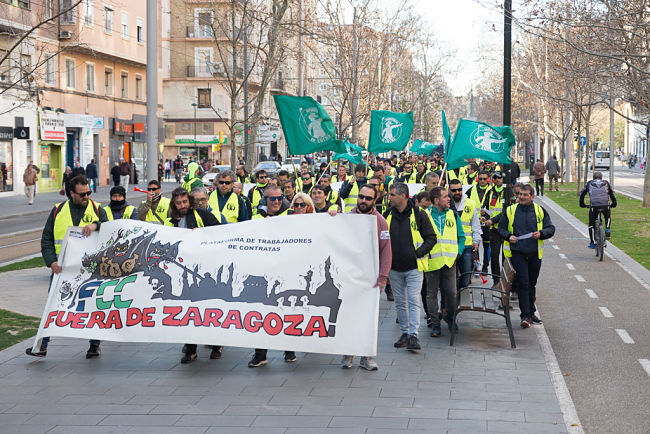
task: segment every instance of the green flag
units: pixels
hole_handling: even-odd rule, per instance
[[[437,145],[424,141],[420,139],[416,139],[414,143],[410,149],[410,152],[414,153],[417,155],[431,155],[437,147]]]
[[[346,153],[338,153],[333,156],[332,160],[344,159],[356,165],[361,163],[366,164],[363,158],[362,152],[363,148],[349,142],[346,137],[344,144],[346,149]]]
[[[515,138],[510,126],[494,127],[485,123],[460,119],[449,150],[446,157],[447,169],[450,170],[466,165],[469,158],[476,158],[506,164],[511,164],[510,152],[515,143]]]
[[[274,100],[289,150],[290,155],[303,155],[326,150],[342,153],[347,152],[341,140],[336,139],[336,132],[333,122],[322,106],[311,97],[299,97],[280,95],[274,95]]]
[[[413,116],[413,112],[403,113],[396,113],[388,111],[372,111],[368,149],[369,152],[380,153],[392,151],[400,151],[404,149],[409,142],[414,125]]]
[[[442,110],[442,128],[443,132],[444,144],[445,160],[447,160],[448,154],[448,152],[451,146],[452,140],[452,138],[449,126],[447,122],[446,116],[444,110]]]

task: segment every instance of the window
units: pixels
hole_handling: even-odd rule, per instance
[[[124,98],[128,98],[128,73],[122,71],[121,76],[121,97]]]
[[[105,85],[105,94],[108,95],[113,95],[113,70],[109,68],[106,68],[105,71],[104,75],[105,81],[104,79]]]
[[[46,59],[47,59],[45,63],[45,75],[44,79],[46,84],[51,85],[56,85],[56,70],[55,57],[50,53],[45,53]]]
[[[125,39],[129,39],[129,17],[127,13],[123,12],[122,11],[121,18],[121,30],[122,38]]]
[[[320,83],[319,86],[319,90],[323,91],[327,91],[328,87],[328,84],[326,83]]]
[[[66,87],[74,89],[75,87],[75,63],[73,59],[67,59],[65,60],[66,82]]]
[[[55,0],[45,0],[44,5],[44,19],[48,19],[52,18],[53,14],[53,1]]]
[[[0,64],[0,82],[8,82],[9,80],[9,65],[10,61],[8,57],[5,62],[2,64]],[[7,51],[5,50],[1,50],[0,48],[0,58],[2,58],[6,55]]]
[[[85,0],[84,3],[84,25],[92,27],[93,25],[94,17],[93,0]]]
[[[210,108],[211,106],[211,89],[209,88],[200,88],[198,89],[197,90],[198,108]]]
[[[76,19],[74,4],[73,0],[61,0],[61,12],[63,12],[62,19],[62,23],[75,23]]]
[[[89,92],[94,92],[95,90],[95,68],[94,64],[87,63],[86,66],[86,90]]]
[[[107,6],[104,6],[104,29],[106,33],[112,33],[113,29],[113,9]]]
[[[209,38],[213,36],[212,27],[212,11],[200,11],[197,16],[198,26],[197,37],[202,38]]]
[[[22,8],[26,9],[30,9],[30,0],[18,0],[18,5]]]
[[[137,42],[139,43],[143,43],[144,41],[144,24],[142,19],[137,17],[136,22],[136,34]]]
[[[142,100],[142,77],[136,75],[135,82],[135,96],[136,100]]]
[[[327,76],[327,72],[326,72],[325,68],[320,68],[319,73],[320,76],[323,77]]]

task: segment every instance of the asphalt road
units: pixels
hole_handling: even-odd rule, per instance
[[[623,167],[616,164],[614,171],[614,188],[617,193],[625,193],[639,199],[642,198],[645,173],[638,168],[638,167],[630,169],[625,166]],[[609,180],[609,170],[600,170],[603,174],[604,179]],[[588,179],[592,179],[592,171],[588,171]]]
[[[549,338],[586,433],[650,433],[650,366],[645,371],[640,360],[650,359],[650,330],[647,326],[650,307],[650,291],[642,286],[611,258],[606,257],[602,263],[597,261],[594,251],[586,248],[588,239],[546,206],[557,229],[552,242],[546,242],[542,269],[537,292],[538,304]]]

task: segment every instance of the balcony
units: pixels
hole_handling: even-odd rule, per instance
[[[214,75],[208,65],[190,66],[188,65],[186,68],[186,77],[190,78],[203,77],[211,77]]]
[[[206,25],[199,26],[190,26],[186,27],[186,38],[207,39],[212,39],[214,35],[213,31],[211,27]]]
[[[274,89],[285,91],[285,85],[284,81],[280,79],[277,79],[272,81],[271,86]]]

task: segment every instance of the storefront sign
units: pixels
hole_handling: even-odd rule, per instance
[[[66,113],[65,115],[64,113],[65,125],[68,128],[92,128],[94,124],[94,117],[89,115],[77,114],[70,114]]]
[[[216,135],[176,135],[175,140],[176,144],[192,144],[196,143],[197,145],[218,144],[219,142],[219,137]]]
[[[127,121],[118,119],[114,119],[114,126],[113,130],[114,134],[128,135],[132,135],[134,131],[133,130],[133,125],[132,121]]]
[[[133,132],[137,134],[144,134],[145,132],[145,123],[137,123],[137,122],[133,124]]]
[[[64,141],[66,137],[65,120],[62,113],[47,111],[42,111],[40,114],[40,124],[41,140]]]
[[[13,130],[14,131],[12,127],[0,127],[0,140],[11,140],[14,138],[13,134]]]
[[[103,129],[105,128],[104,117],[99,117],[95,116],[94,118],[93,116],[93,124],[92,128],[95,129]]]
[[[14,128],[14,138],[24,140],[26,140],[30,139],[30,128],[28,127],[18,127]]]

